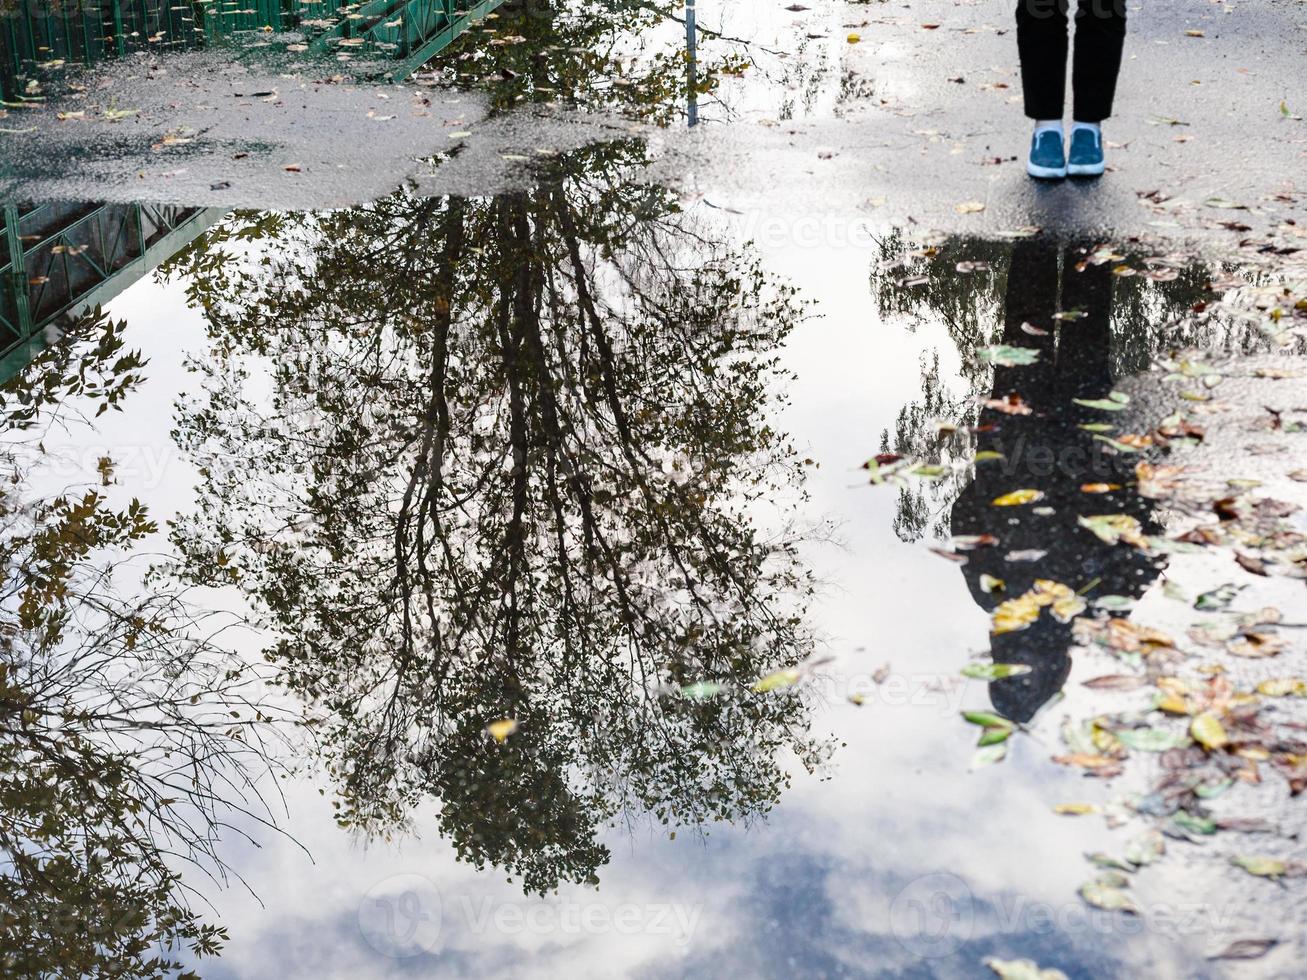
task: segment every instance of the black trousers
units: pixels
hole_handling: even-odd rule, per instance
[[[1076,121],[1098,122],[1110,116],[1121,62],[1126,30],[1126,0],[1077,0],[1076,24],[1072,74],[1074,98],[1073,117]],[[1068,46],[1068,15],[1070,0],[1017,0],[1017,35],[1026,115],[1035,119],[1061,119],[1064,111]]]

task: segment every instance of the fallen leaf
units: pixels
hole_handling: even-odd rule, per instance
[[[961,674],[966,677],[974,679],[995,680],[1026,674],[1031,672],[1033,668],[1023,664],[995,663],[986,664],[977,663],[968,665],[962,669]]]
[[[1052,968],[1041,969],[1034,961],[1027,959],[1005,961],[990,956],[983,961],[1002,980],[1067,980],[1066,974],[1060,970]]]
[[[1043,493],[1036,489],[1025,488],[1012,491],[996,498],[991,502],[995,506],[1021,506],[1043,499]]]
[[[1105,399],[1073,399],[1073,403],[1086,407],[1108,411],[1121,411],[1129,404],[1130,400],[1129,396],[1121,392],[1113,391]]]
[[[1039,351],[1031,348],[1019,347],[1004,344],[985,347],[978,350],[977,355],[982,362],[1002,366],[1022,366],[1032,364],[1039,360]]]
[[[1208,960],[1243,960],[1260,958],[1277,945],[1279,940],[1271,938],[1263,939],[1243,939],[1232,942],[1220,952],[1209,956]]]
[[[1083,686],[1098,690],[1123,691],[1133,691],[1148,685],[1148,681],[1146,677],[1139,675],[1106,675],[1084,681]]]
[[[1005,741],[994,744],[982,746],[974,753],[971,765],[973,770],[997,763],[1006,757],[1007,745]]]
[[[1117,738],[1128,747],[1139,751],[1154,752],[1163,752],[1173,748],[1181,748],[1191,743],[1188,734],[1158,727],[1134,729],[1123,729],[1115,733]]]
[[[762,678],[754,684],[752,690],[759,693],[765,693],[780,688],[791,686],[798,682],[801,676],[800,671],[794,668],[790,668],[771,673]]]
[[[1222,748],[1228,744],[1229,740],[1228,736],[1218,717],[1210,711],[1205,711],[1194,718],[1190,727],[1190,732],[1195,741],[1210,751]]]
[[[1119,911],[1129,914],[1138,914],[1138,908],[1129,897],[1118,887],[1114,887],[1098,881],[1094,881],[1081,885],[1080,894],[1087,903],[1098,908],[1110,911]]]

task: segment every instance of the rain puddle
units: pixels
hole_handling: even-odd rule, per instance
[[[420,181],[364,204],[311,211],[146,203],[9,203],[2,294],[6,614],[0,656],[5,975],[167,975],[192,968],[205,977],[662,976],[1292,976],[1304,952],[1300,792],[1307,784],[1302,582],[1307,573],[1303,271],[1296,251],[1266,237],[1221,250],[1018,226],[987,237],[871,220],[876,207],[830,224],[788,204],[744,203],[711,179],[654,180],[659,128],[571,148],[547,147],[490,194],[425,194]],[[650,126],[681,124],[687,111],[680,53],[637,82],[606,47],[614,26],[569,22],[570,41],[501,32],[493,50],[464,37],[450,63],[497,114],[529,100],[631,110]],[[754,81],[732,46],[704,58],[695,110],[712,126],[840,116],[865,84],[831,59],[828,42],[849,43],[840,17],[803,28],[737,9],[719,32],[755,37]],[[622,27],[623,50],[677,51],[682,25],[652,16]],[[475,78],[487,49],[510,59]]]

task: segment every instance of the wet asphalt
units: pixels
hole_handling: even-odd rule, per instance
[[[47,102],[7,113],[0,153],[0,192],[5,198],[164,201],[193,205],[294,209],[364,202],[416,178],[423,193],[482,194],[532,180],[532,159],[587,141],[644,131],[657,159],[650,178],[711,196],[717,206],[985,234],[1031,225],[1060,232],[1109,231],[1118,235],[1228,239],[1232,229],[1273,230],[1304,211],[1307,95],[1302,70],[1307,49],[1307,8],[1288,0],[1268,0],[1230,5],[1154,0],[1134,3],[1115,117],[1105,125],[1110,171],[1101,181],[1033,182],[1020,165],[1028,128],[1021,112],[1013,26],[1007,4],[919,0],[906,4],[814,4],[810,10],[778,13],[761,42],[786,44],[784,77],[741,83],[768,94],[740,110],[706,108],[701,127],[655,129],[577,116],[561,106],[534,107],[488,119],[483,97],[438,86],[422,75],[398,85],[369,80],[361,66],[264,50],[132,57],[70,78],[82,91],[51,85]],[[740,12],[728,5],[703,19],[728,28]]]

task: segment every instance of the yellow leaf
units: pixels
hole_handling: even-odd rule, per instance
[[[1264,681],[1258,684],[1256,689],[1258,693],[1271,697],[1302,696],[1307,696],[1307,682],[1300,678],[1276,678]]]
[[[504,718],[493,721],[486,726],[485,731],[497,742],[501,744],[518,729],[518,722],[513,719]]]
[[[1155,706],[1157,709],[1170,714],[1179,715],[1186,715],[1190,714],[1192,710],[1188,703],[1182,697],[1172,694],[1167,694],[1158,700]]]
[[[754,692],[763,693],[779,688],[791,686],[799,680],[800,674],[797,669],[790,668],[774,672],[760,679],[753,687]]]
[[[1190,731],[1195,740],[1209,750],[1213,750],[1221,748],[1228,744],[1229,739],[1220,721],[1213,712],[1204,712],[1195,717],[1191,724]]]
[[[1055,813],[1063,815],[1082,815],[1091,814],[1099,812],[1099,808],[1097,805],[1088,803],[1065,803],[1055,805],[1053,809]]]
[[[996,506],[1021,506],[1042,499],[1043,493],[1036,489],[1019,489],[996,498],[991,502]]]
[[[1042,605],[1031,591],[1018,597],[1007,600],[994,609],[991,619],[991,629],[994,634],[1002,634],[1022,630],[1038,619]]]
[[[1072,596],[1056,599],[1052,604],[1051,610],[1052,614],[1057,621],[1065,624],[1071,621],[1086,610],[1087,604],[1080,596]]]

